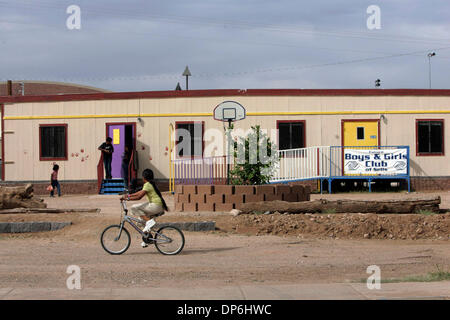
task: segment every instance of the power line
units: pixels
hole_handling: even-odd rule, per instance
[[[206,78],[223,77],[235,76],[260,73],[285,71],[306,69],[330,66],[355,63],[398,57],[405,56],[417,56],[429,51],[431,49],[409,53],[395,54],[370,51],[333,48],[314,47],[301,45],[303,46],[275,43],[267,41],[263,42],[254,42],[252,44],[282,46],[306,49],[307,48],[319,50],[356,52],[359,53],[375,53],[384,54],[384,56],[378,57],[371,57],[320,64],[304,66],[278,67],[238,72],[221,73],[198,73],[193,76]],[[64,80],[112,81],[116,80],[120,80],[124,81],[131,80],[160,79],[179,79],[179,74],[167,74],[165,75],[145,75],[139,76],[109,77],[63,77]],[[165,36],[160,34],[151,33],[121,32],[126,34],[133,33],[138,35]],[[40,26],[42,25],[23,22],[8,22],[13,23],[36,25]],[[47,8],[52,8],[61,9],[61,6],[52,6],[47,4]],[[109,13],[105,10],[100,10],[100,14]],[[253,41],[244,41],[243,44],[251,44]],[[263,26],[265,25],[248,24],[248,26]],[[448,47],[443,47],[445,48],[433,49],[434,50],[444,50]],[[4,5],[5,1],[0,1],[0,6]],[[201,21],[196,21],[196,23],[205,23]],[[219,23],[215,21],[213,24],[217,25]],[[203,40],[211,41],[211,39],[204,39]],[[115,13],[113,14],[124,15],[124,14]],[[54,79],[46,79],[50,81]],[[194,37],[189,37],[191,38],[198,39]],[[94,11],[90,10],[90,12],[96,12]],[[24,5],[30,5],[30,3]]]
[[[420,53],[424,53],[428,51],[415,51],[415,52],[396,54],[385,56],[367,58],[357,59],[335,62],[321,64],[317,64],[305,66],[296,66],[273,68],[262,69],[251,71],[226,73],[222,75],[233,76],[248,74],[257,73],[287,71],[305,69],[319,68],[321,67],[341,65],[358,63],[393,58],[405,56],[416,55]],[[213,74],[199,74],[198,77],[212,77],[216,75],[215,73]],[[450,47],[445,47],[434,50],[445,50],[450,49]]]
[[[227,42],[238,43],[246,45],[252,44],[264,46],[287,47],[293,48],[308,49],[331,51],[337,51],[357,53],[368,53],[389,55],[394,53],[369,50],[364,50],[346,49],[340,48],[322,47],[306,45],[299,45],[266,41],[262,42],[248,40],[242,41],[234,38],[232,39],[226,39]],[[216,37],[194,37],[183,35],[163,34],[159,32],[158,33],[127,31],[125,31],[121,30],[114,30],[112,33],[132,34],[140,36],[145,36],[160,37],[164,38],[169,37],[173,38],[190,39],[206,41],[210,41],[223,43],[223,40]],[[27,25],[43,27],[43,25],[27,22],[23,22],[6,20],[2,19],[0,23],[20,24]],[[450,59],[450,57],[438,57],[444,59]]]
[[[311,69],[324,67],[359,63],[400,57],[421,54],[428,52],[429,51],[415,51],[415,52],[395,54],[386,56],[374,57],[333,62],[327,63],[302,66],[293,66],[269,68],[238,72],[218,73],[194,73],[193,78],[206,78],[210,79],[215,78],[239,76],[246,75],[264,73],[287,71]],[[159,75],[126,76],[116,77],[67,77],[61,78],[65,81],[74,81],[78,80],[95,81],[114,81],[118,80],[123,81],[130,81],[154,79],[180,79],[180,74],[167,74],[163,76]],[[450,49],[450,47],[443,47],[441,48],[433,49],[436,51]],[[40,78],[35,80],[45,81],[54,80],[49,78],[45,79]],[[28,77],[14,77],[17,79],[25,79]]]
[[[226,26],[230,28],[257,28],[273,32],[299,34],[303,34],[332,37],[357,38],[371,40],[385,41],[436,44],[445,42],[448,43],[450,39],[424,38],[414,37],[402,35],[391,35],[377,36],[359,32],[342,32],[330,31],[308,30],[302,30],[298,27],[292,28],[282,27],[269,24],[253,23],[234,20],[218,21],[201,17],[165,16],[158,14],[141,13],[137,14],[121,10],[120,12],[114,11],[109,8],[101,7],[83,7],[81,12],[93,13],[103,15],[123,16],[136,20],[149,21],[148,18],[165,21],[171,23],[206,25],[218,26],[221,27]],[[61,9],[61,6],[56,6],[52,3],[26,3],[21,3],[16,0],[13,4],[28,7],[40,7],[48,9]],[[0,1],[0,6],[7,6],[11,4],[4,1]]]
[[[266,41],[262,42],[252,41],[239,41],[235,39],[227,39],[227,42],[230,41],[234,43],[253,44],[266,46],[287,47],[306,49],[333,51],[351,52],[358,53],[363,53],[386,54],[391,54],[391,53],[368,50],[343,49],[341,48],[332,48],[312,46],[298,45],[282,43],[278,43]],[[130,31],[114,31],[114,33],[120,33],[129,34],[131,33],[137,35],[147,36],[162,37],[167,37],[160,33],[150,33]],[[215,38],[206,38],[194,37],[175,35],[169,35],[170,37],[187,38],[198,40],[211,41],[217,41],[222,42],[222,40]],[[21,22],[4,20],[0,20],[0,22],[3,22],[29,25],[40,26],[42,25],[25,22]],[[444,59],[448,59],[448,57],[443,57]],[[52,8],[60,8],[56,7],[52,6]],[[0,1],[0,7],[2,2]]]

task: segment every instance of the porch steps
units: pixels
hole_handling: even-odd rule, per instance
[[[124,191],[126,187],[126,184],[124,179],[104,179],[103,178],[101,187],[100,194],[118,194]]]

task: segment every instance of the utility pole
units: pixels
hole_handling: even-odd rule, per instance
[[[429,89],[433,88],[432,87],[431,68],[431,58],[437,54],[434,52],[430,52],[432,53],[428,53],[429,67]]]
[[[188,90],[188,77],[192,76],[191,75],[191,73],[187,65],[182,75],[183,76],[187,77],[186,78],[186,90]]]

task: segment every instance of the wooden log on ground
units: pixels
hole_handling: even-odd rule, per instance
[[[418,213],[422,211],[430,211],[435,213],[439,213],[439,205],[441,202],[440,196],[435,197],[400,199],[376,201],[352,200],[329,200],[323,199],[311,201],[297,202],[288,202],[280,201],[262,202],[248,203],[244,204],[240,207],[241,213],[270,212],[278,212],[282,213],[286,212],[295,214],[308,213],[398,213]]]
[[[24,186],[10,187],[0,186],[0,209],[26,208],[46,208],[46,204],[42,201],[44,200],[33,196],[33,188],[32,184],[28,184]]]

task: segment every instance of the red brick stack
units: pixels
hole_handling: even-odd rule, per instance
[[[310,187],[299,185],[259,185],[255,186],[249,185],[239,185],[235,186],[227,185],[177,185],[175,189],[175,211],[182,211],[191,212],[198,211],[213,211],[224,212],[239,208],[244,203],[281,200],[291,202],[306,201],[310,201]]]

